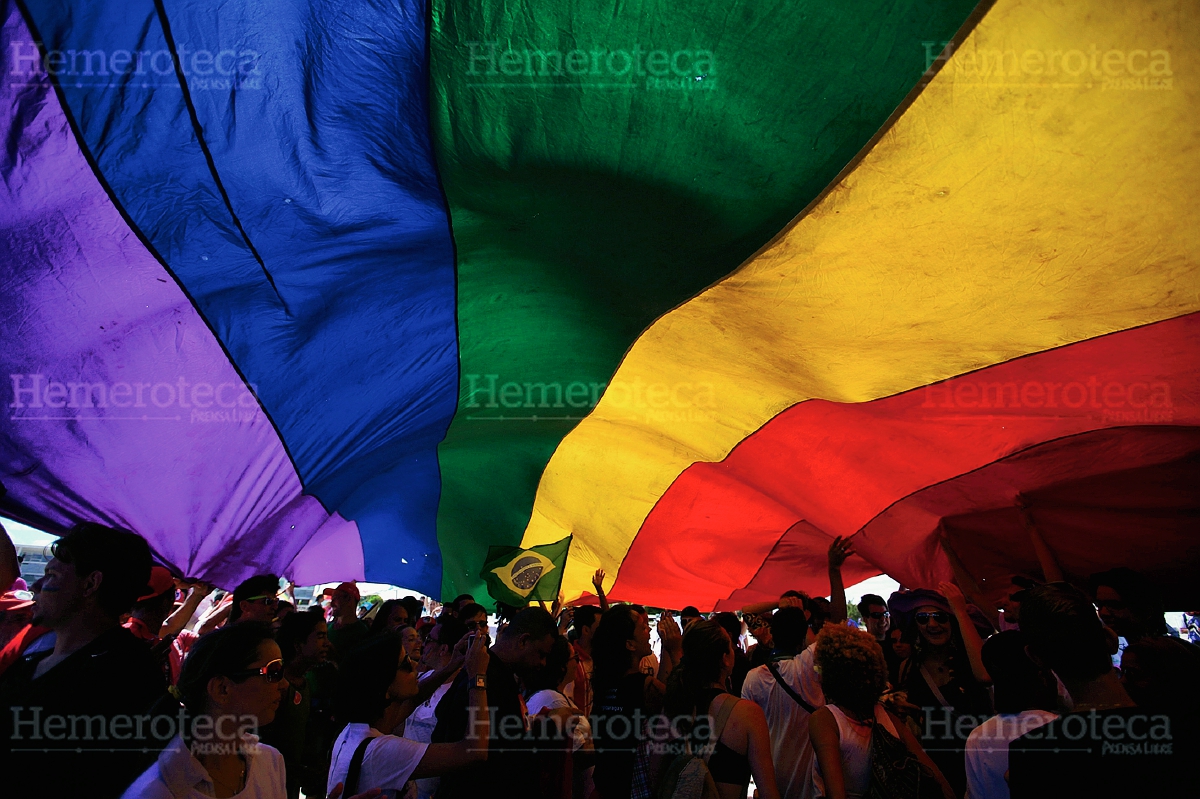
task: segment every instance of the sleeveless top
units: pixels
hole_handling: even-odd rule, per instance
[[[859,799],[866,794],[870,781],[870,743],[873,724],[859,722],[851,719],[836,705],[825,705],[834,717],[838,727],[843,777],[847,799]],[[880,725],[896,738],[900,736],[884,708],[878,703],[875,707],[875,723]],[[813,757],[811,769],[814,796],[822,797],[826,795],[818,759]]]
[[[740,754],[725,744],[717,740],[714,750],[708,760],[708,766],[714,782],[741,786],[743,790],[747,789],[752,776],[748,755]],[[720,689],[710,688],[701,692],[697,706],[711,712],[711,705],[717,697],[727,692]]]

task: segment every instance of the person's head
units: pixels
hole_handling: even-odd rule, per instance
[[[457,613],[464,605],[475,603],[475,599],[472,595],[463,593],[457,596],[451,604],[452,609]]]
[[[681,630],[686,631],[690,625],[698,621],[702,620],[702,616],[699,610],[694,606],[689,605],[681,610],[680,615]]]
[[[886,642],[893,655],[898,661],[902,661],[910,657],[913,649],[910,637],[903,628],[890,628],[887,634]]]
[[[807,593],[797,590],[789,590],[781,594],[778,604],[779,609],[790,607],[799,607],[808,612],[811,599]]]
[[[596,684],[613,685],[624,675],[637,666],[641,659],[652,652],[650,641],[650,628],[646,615],[638,612],[632,605],[619,604],[611,607],[602,616],[592,639],[593,679]]]
[[[545,666],[532,671],[525,681],[526,693],[530,695],[541,690],[558,690],[565,681],[574,676],[576,659],[574,650],[565,637],[560,635],[555,638],[546,658]]]
[[[403,597],[399,600],[407,610],[408,614],[408,623],[415,627],[420,620],[424,612],[424,603],[417,597],[411,595]]]
[[[466,627],[469,634],[488,634],[488,613],[483,606],[473,602],[463,604],[456,616]]]
[[[809,617],[809,623],[814,633],[818,633],[831,616],[831,608],[830,601],[823,597],[813,597],[808,600],[807,608]]]
[[[508,624],[499,631],[493,654],[498,657],[519,676],[523,677],[544,666],[551,649],[559,635],[556,621],[547,611],[539,607],[526,607],[516,612]]]
[[[333,618],[342,623],[353,622],[357,617],[358,606],[361,596],[355,581],[347,581],[338,585],[331,593],[330,607]]]
[[[1112,668],[1111,655],[1116,652],[1118,643],[1114,632],[1102,623],[1088,597],[1076,588],[1065,583],[1053,583],[1032,588],[1023,599],[1021,611],[1021,631],[1025,636],[1028,653],[1040,664],[1053,670],[1065,682],[1089,682],[1109,674]]]
[[[201,637],[193,644],[183,664],[178,684],[179,696],[187,711],[194,716],[201,715],[239,717],[250,716],[256,719],[259,726],[268,724],[273,720],[285,687],[283,683],[283,662],[280,648],[273,639],[271,626],[264,622],[245,621],[238,624],[231,624]]]
[[[374,618],[371,628],[372,635],[384,632],[397,632],[402,628],[409,625],[411,620],[406,606],[400,599],[391,599],[382,603]]]
[[[796,654],[804,649],[809,623],[802,609],[795,606],[779,609],[770,617],[769,624],[771,638],[774,644],[774,650],[781,654]]]
[[[664,711],[669,715],[678,716],[689,715],[694,711],[702,713],[707,709],[696,707],[703,690],[715,684],[725,684],[734,668],[735,658],[733,644],[726,630],[716,621],[711,619],[693,623],[683,634],[681,661],[671,673],[664,702]]]
[[[305,669],[324,663],[328,660],[332,653],[332,645],[328,638],[328,629],[322,613],[316,608],[308,611],[291,613],[280,622],[276,638],[286,665],[298,664]]]
[[[1127,567],[1119,567],[1090,576],[1088,587],[1101,619],[1120,636],[1124,637],[1130,642],[1148,635],[1158,635],[1166,632],[1163,606],[1160,595],[1152,581]]]
[[[857,606],[860,615],[865,624],[866,630],[878,641],[883,641],[890,627],[890,614],[885,601],[881,596],[873,594],[864,594],[860,600]]]
[[[383,718],[389,706],[414,697],[418,694],[418,680],[415,662],[409,658],[399,635],[395,633],[384,633],[368,640],[348,654],[339,665],[338,674],[334,695],[334,715],[339,723],[365,723],[373,725]]]
[[[572,621],[571,638],[582,646],[589,647],[601,617],[600,608],[586,605],[575,608]]]
[[[869,633],[834,624],[827,624],[818,635],[814,653],[814,665],[821,677],[822,688],[828,703],[847,708],[862,716],[870,716],[887,683],[887,669],[880,646]]]
[[[452,658],[454,648],[467,633],[466,626],[453,615],[447,615],[431,629],[422,651],[421,670],[436,670],[448,664]]]
[[[145,540],[134,533],[91,523],[81,523],[52,545],[52,558],[46,566],[45,573],[32,587],[36,605],[32,623],[57,630],[83,613],[115,621],[132,607],[137,599],[147,592],[151,569],[151,552]]]
[[[273,574],[260,574],[247,579],[237,586],[233,593],[232,606],[229,618],[230,623],[242,621],[257,621],[270,622],[275,618],[278,606],[279,578]]]
[[[280,629],[283,620],[288,616],[296,612],[296,607],[292,602],[284,600],[279,600],[277,607],[276,616],[273,625],[276,630]]]
[[[921,646],[940,647],[951,644],[954,636],[955,622],[953,615],[947,606],[940,603],[930,602],[916,606],[913,616],[913,622],[916,626]]]
[[[714,613],[711,619],[716,621],[729,635],[734,647],[740,651],[740,643],[743,627],[742,621],[738,618],[736,614],[731,612]]]
[[[1026,710],[1038,709],[1051,711],[1055,710],[1057,702],[1057,686],[1051,673],[1031,660],[1026,651],[1026,638],[1020,631],[1011,630],[996,634],[984,642],[982,649],[982,662],[993,681],[995,709],[997,713],[1016,714]]]
[[[174,606],[176,592],[174,580],[169,570],[162,566],[154,565],[151,570],[149,585],[145,593],[137,599],[131,610],[132,616],[139,619],[149,627],[153,633],[157,633],[162,623],[170,614]]]
[[[406,651],[413,660],[419,663],[423,653],[424,640],[418,631],[413,626],[404,626],[399,632]]]
[[[769,648],[775,647],[770,628],[770,621],[773,616],[770,612],[763,614],[743,614],[743,620],[749,633],[759,645]]]
[[[1165,713],[1184,718],[1196,718],[1200,713],[1200,697],[1194,689],[1200,682],[1200,647],[1169,636],[1149,636],[1129,644],[1123,653],[1121,663],[1121,680],[1127,692],[1137,705],[1153,713]]]
[[[985,581],[982,588],[984,600],[990,603],[1003,612],[1005,621],[1010,624],[1019,624],[1021,603],[1026,591],[1041,583],[1033,578],[1018,574],[1008,574]]]

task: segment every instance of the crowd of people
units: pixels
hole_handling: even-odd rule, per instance
[[[953,797],[1200,796],[1192,757],[1200,753],[1200,647],[1189,641],[1197,614],[1189,614],[1183,637],[1167,626],[1153,583],[1125,567],[1113,568],[1073,586],[1036,540],[1043,575],[1015,575],[984,591],[948,550],[956,580],[847,604],[840,568],[854,548],[840,537],[829,546],[829,599],[792,590],[735,612],[661,611],[655,623],[643,605],[607,602],[603,570],[594,576],[598,605],[501,607],[493,638],[488,609],[466,594],[439,606],[411,597],[383,602],[364,620],[357,586],[349,581],[328,592],[328,602],[301,609],[272,573],[250,577],[228,593],[171,575],[136,533],[83,523],[59,539],[29,601],[10,588],[0,601],[0,756],[5,796],[326,798],[331,797],[618,799],[661,797]],[[0,586],[22,588],[11,541],[0,536]]]

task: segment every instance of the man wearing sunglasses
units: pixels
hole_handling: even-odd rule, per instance
[[[864,594],[858,604],[857,607],[867,630],[882,646],[887,637],[890,626],[890,615],[887,605],[881,596],[873,594]]]
[[[230,623],[241,621],[259,621],[270,623],[274,620],[278,609],[279,578],[272,574],[261,574],[249,578],[237,586],[233,593],[232,604],[229,619]]]

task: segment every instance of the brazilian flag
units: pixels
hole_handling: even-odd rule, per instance
[[[497,601],[521,607],[531,600],[552,601],[557,597],[572,538],[568,536],[556,542],[527,548],[511,546],[491,546],[480,576],[486,582],[489,594]]]

